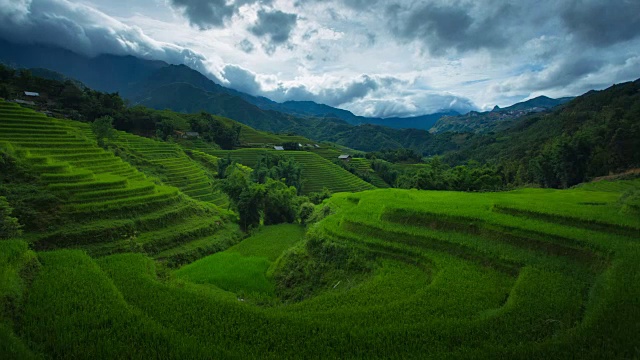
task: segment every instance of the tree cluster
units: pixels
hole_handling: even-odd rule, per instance
[[[466,191],[495,191],[504,188],[504,180],[499,174],[497,170],[489,166],[481,166],[477,163],[473,163],[452,167],[441,161],[440,157],[434,157],[426,162],[419,170],[407,172],[398,176],[395,185],[399,188],[411,188],[423,190],[443,190]]]
[[[284,223],[292,223],[297,220],[300,203],[295,186],[288,186],[282,182],[268,177],[263,184],[252,181],[251,169],[234,163],[226,169],[227,176],[222,182],[222,188],[231,200],[239,215],[240,225],[245,231],[262,223],[269,225]]]
[[[265,184],[268,179],[272,179],[281,181],[289,187],[294,187],[299,194],[303,184],[302,173],[302,166],[294,160],[295,159],[268,153],[259,158],[255,167],[252,173],[252,180],[260,184]]]

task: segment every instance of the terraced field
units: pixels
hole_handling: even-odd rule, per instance
[[[209,153],[219,158],[225,158],[229,156],[234,160],[246,166],[252,167],[255,166],[259,158],[265,154],[270,153],[292,157],[302,166],[302,176],[304,180],[302,189],[302,193],[318,192],[326,188],[333,192],[353,192],[374,189],[375,187],[327,160],[313,153],[304,151],[277,151],[262,149],[242,149],[231,151],[209,151]]]
[[[210,169],[205,168],[185,154],[180,146],[133,135],[119,131],[116,144],[124,149],[127,153],[136,155],[141,159],[150,163],[163,180],[164,184],[177,187],[185,194],[197,200],[211,203],[221,206],[228,205],[229,200],[224,193],[215,188],[213,177],[216,173]]]
[[[315,148],[311,149],[311,151],[328,160],[332,161],[342,155],[343,153],[336,149],[327,147],[323,147],[319,148]]]
[[[371,162],[364,158],[353,158],[350,162],[351,166],[355,167],[358,171],[369,174],[371,184],[379,188],[389,188],[390,186],[379,176],[375,173],[371,167]]]
[[[130,134],[122,131],[116,131],[116,138],[111,142],[119,147],[119,153],[126,154],[126,159],[130,162],[135,163],[138,168],[149,175],[160,179],[163,184],[179,188],[181,192],[197,200],[214,204],[223,207],[228,206],[229,200],[226,195],[214,186],[215,169],[204,167],[197,162],[192,160],[184,151],[182,147],[177,145]],[[78,128],[87,138],[96,139],[88,124],[76,122],[70,122],[71,126]],[[201,147],[208,148],[205,142],[200,142]]]
[[[66,222],[44,233],[30,234],[33,245],[40,250],[64,247],[79,247],[95,255],[135,250],[172,262],[185,262],[224,249],[238,240],[237,227],[229,222],[229,214],[215,206],[197,202],[188,198],[176,187],[157,184],[128,163],[97,146],[96,141],[87,136],[87,127],[76,122],[54,119],[10,103],[0,102],[0,141],[18,150],[49,191],[65,199],[60,210]],[[121,133],[121,141],[131,140],[132,147],[141,144],[148,147],[143,150],[165,158],[150,160],[166,171],[169,184],[180,186],[187,193],[197,198],[203,188],[210,191],[210,182],[205,183],[199,166],[182,153],[182,159],[189,161],[193,166],[174,165],[180,155],[176,147],[155,146],[144,139]],[[196,169],[201,183],[187,184]]]
[[[370,161],[364,158],[353,158],[350,163],[357,169],[362,172],[368,173],[371,180],[371,184],[378,188],[389,188],[390,186],[372,170]],[[335,148],[325,147],[311,149],[310,151],[332,162],[344,153]],[[349,155],[350,151],[349,151],[344,152]]]
[[[627,193],[640,190],[640,179],[621,184],[604,182],[569,190],[526,189],[504,193],[470,193],[387,190],[335,194],[329,201],[335,212],[314,226],[308,235],[313,244],[300,245],[293,237],[276,238],[286,229],[258,234],[224,253],[208,257],[175,272],[176,279],[158,280],[155,263],[141,254],[118,254],[94,260],[77,251],[57,251],[37,254],[41,267],[28,287],[29,297],[19,303],[25,314],[13,327],[21,329],[17,336],[3,335],[14,353],[33,355],[41,352],[64,358],[107,358],[132,356],[174,358],[229,358],[434,358],[585,359],[634,358],[638,355],[637,338],[640,328],[640,215],[622,204]],[[267,302],[267,307],[244,301],[243,295],[252,290],[266,295],[274,289],[269,276],[257,279],[273,262],[285,261],[290,254],[303,254],[320,243],[326,245],[316,261],[343,262],[341,249],[372,259],[377,266],[367,275],[350,274],[326,283],[319,295],[294,303]],[[26,247],[10,242],[0,244],[1,254],[11,247],[11,261],[5,260],[6,278],[17,279],[33,256]],[[107,336],[104,321],[116,332]],[[52,304],[43,312],[42,303]]]

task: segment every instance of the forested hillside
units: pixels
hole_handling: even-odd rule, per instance
[[[602,91],[592,91],[575,99],[552,113],[528,116],[521,121],[513,124],[506,130],[494,134],[474,136],[461,145],[461,150],[445,155],[446,160],[456,162],[472,159],[482,162],[503,164],[514,180],[520,183],[534,183],[549,187],[563,187],[572,186],[591,178],[640,167],[640,79],[633,82],[616,85]]]
[[[505,108],[501,108],[497,106],[491,111],[487,112],[480,112],[472,111],[467,114],[455,116],[446,116],[441,118],[429,129],[431,133],[452,132],[469,132],[482,133],[495,132],[503,130],[522,117],[534,113],[542,113],[568,102],[574,98],[568,98],[552,99],[544,96],[540,96]]]

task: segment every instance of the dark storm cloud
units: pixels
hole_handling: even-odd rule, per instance
[[[552,88],[564,87],[579,80],[592,73],[596,72],[601,69],[604,64],[603,60],[596,57],[569,57],[559,62],[556,66],[553,66],[536,78],[529,84],[529,88],[535,90],[542,90]]]
[[[266,38],[268,43],[268,46],[273,47],[284,44],[289,40],[291,33],[295,27],[298,19],[297,15],[283,12],[278,10],[266,11],[268,10],[259,10],[257,14],[258,18],[256,24],[249,28],[250,32],[256,36]]]
[[[573,0],[568,3],[562,14],[562,18],[569,31],[577,36],[582,42],[599,47],[604,47],[636,38],[640,36],[640,1],[636,0],[616,0],[612,1],[592,0]]]
[[[128,26],[89,7],[62,0],[34,0],[14,3],[13,7],[0,7],[0,38],[16,43],[39,44],[58,46],[86,56],[95,56],[100,54],[133,55],[144,58],[162,60],[175,64],[186,64],[200,71],[207,73],[204,63],[204,57],[190,50],[173,45],[157,42],[145,35],[140,28]]]
[[[191,25],[199,28],[202,30],[214,27],[222,27],[225,23],[225,21],[235,14],[237,8],[233,3],[228,5],[226,0],[171,0],[171,4],[175,7],[182,10],[184,15],[187,17]]]
[[[270,5],[273,0],[182,0],[170,0],[171,5],[176,8],[181,10],[192,26],[196,27],[202,30],[214,28],[219,28],[225,26],[228,20],[237,13],[240,7],[244,5],[258,3],[266,5]]]
[[[253,52],[255,50],[255,46],[251,41],[247,39],[243,39],[237,46],[244,52],[248,54]]]
[[[495,49],[507,47],[510,34],[502,28],[509,23],[512,13],[515,9],[509,4],[496,4],[485,13],[478,15],[472,15],[469,6],[465,6],[461,3],[437,3],[432,2],[415,6],[405,7],[400,4],[393,4],[387,7],[386,14],[392,31],[398,39],[422,42],[433,55],[443,55],[452,50],[463,52],[484,48]]]
[[[579,83],[587,83],[591,84],[590,79],[593,75],[598,73],[608,65],[614,65],[616,66],[625,64],[610,64],[605,60],[588,53],[582,55],[570,56],[560,59],[541,71],[529,72],[508,80],[501,84],[496,86],[496,91],[504,93],[546,91],[556,89],[563,89]],[[632,63],[627,67],[638,69],[638,64]]]
[[[342,0],[343,3],[347,6],[353,9],[360,10],[364,10],[369,9],[375,6],[378,2],[378,0]]]

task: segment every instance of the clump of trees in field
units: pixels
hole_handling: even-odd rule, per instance
[[[219,160],[219,174],[222,178],[221,187],[231,200],[240,217],[240,224],[243,230],[248,230],[262,223],[268,225],[283,223],[292,223],[298,220],[301,205],[308,202],[308,198],[298,196],[298,192],[302,185],[301,168],[293,159],[286,159],[282,157],[269,154],[260,159],[255,169],[234,163],[228,158]],[[305,215],[305,219],[309,216]]]

